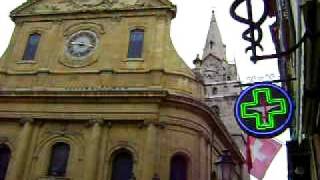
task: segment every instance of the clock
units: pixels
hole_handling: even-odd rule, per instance
[[[71,35],[67,40],[65,47],[65,51],[67,55],[74,59],[79,60],[85,59],[87,57],[93,53],[96,48],[98,43],[98,39],[96,33],[95,33],[91,31],[86,30],[82,31],[79,31]]]

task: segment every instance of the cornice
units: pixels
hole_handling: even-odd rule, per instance
[[[116,87],[85,87],[83,88],[57,88],[35,89],[22,88],[16,89],[8,89],[2,88],[0,91],[0,97],[16,97],[14,98],[21,97],[53,97],[57,98],[72,97],[76,98],[79,97],[85,98],[96,97],[112,97],[116,98],[133,97],[165,97],[168,93],[167,91],[159,89],[143,88]]]
[[[164,69],[149,69],[136,71],[128,70],[107,69],[94,70],[86,71],[83,70],[79,71],[52,71],[48,69],[42,69],[26,72],[25,71],[19,72],[7,70],[4,70],[0,69],[0,75],[9,76],[17,76],[32,75],[36,75],[44,73],[50,75],[73,75],[78,74],[76,75],[95,74],[102,74],[106,73],[117,74],[128,74],[126,73],[135,74],[145,74],[149,73],[158,72],[162,73],[165,75],[169,75],[182,76],[188,78],[192,81],[196,82],[200,82],[194,77],[189,75],[189,74],[173,71],[168,71]]]
[[[134,5],[130,5],[122,7],[111,7],[113,6],[107,7],[102,6],[100,7],[99,5],[93,6],[78,5],[73,3],[73,4],[78,7],[71,10],[59,11],[54,11],[54,8],[50,13],[49,11],[45,12],[25,12],[23,13],[22,11],[29,7],[30,7],[41,1],[42,0],[31,0],[24,3],[20,6],[15,9],[10,13],[10,16],[14,22],[16,18],[27,17],[45,16],[49,16],[53,15],[55,16],[60,15],[65,16],[69,14],[75,15],[80,14],[92,14],[107,13],[126,12],[130,12],[134,14],[136,14],[140,12],[140,11],[161,10],[167,10],[171,12],[172,13],[172,17],[173,19],[176,15],[176,6],[174,5],[170,2],[166,0],[159,0],[162,4],[163,5],[157,6],[151,6],[147,5],[144,3],[137,3]],[[74,1],[70,1],[71,4]]]

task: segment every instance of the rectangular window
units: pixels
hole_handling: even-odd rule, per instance
[[[38,46],[41,36],[40,34],[34,33],[36,34],[31,34],[28,39],[25,51],[23,56],[23,60],[33,60],[35,57]]]
[[[140,29],[135,29],[130,32],[129,46],[128,51],[128,58],[141,58],[142,56],[143,47],[144,35],[144,30]]]

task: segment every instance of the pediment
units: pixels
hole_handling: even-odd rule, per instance
[[[111,10],[139,9],[158,8],[176,8],[169,0],[29,0],[10,13],[12,17],[18,16],[31,15],[52,14],[56,14],[80,12],[100,11]]]

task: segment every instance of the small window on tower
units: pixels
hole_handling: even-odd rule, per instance
[[[28,39],[24,53],[23,58],[23,60],[33,60],[35,57],[39,43],[41,36],[40,34],[36,33],[32,34],[31,34]]]
[[[212,49],[214,44],[215,44],[214,41],[211,40],[210,43],[210,49]]]
[[[142,56],[143,47],[144,37],[144,30],[142,29],[135,29],[130,32],[129,46],[128,51],[128,58],[141,58]]]
[[[217,90],[219,90],[215,87],[213,87],[212,90],[212,95],[216,95],[217,94]]]
[[[216,105],[212,105],[214,106],[211,106],[213,112],[217,115],[218,115],[219,118],[220,116],[220,108]]]

